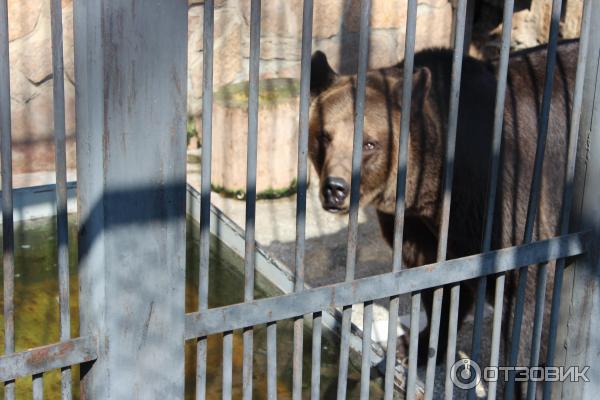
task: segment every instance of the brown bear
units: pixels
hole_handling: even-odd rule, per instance
[[[403,265],[410,268],[435,261],[442,203],[442,189],[451,81],[452,50],[435,49],[415,53],[409,135],[403,253]],[[447,257],[454,258],[479,253],[481,249],[486,205],[489,186],[497,65],[465,57],[462,70]],[[547,55],[546,47],[538,47],[510,55],[503,126],[501,158],[493,225],[493,249],[522,244],[535,155]],[[323,53],[317,51],[312,57],[309,135],[309,156],[320,178],[320,199],[325,210],[338,213],[348,212],[349,207],[356,85],[356,76],[340,76],[333,71]],[[392,246],[401,112],[408,110],[401,103],[403,67],[401,63],[392,67],[369,71],[366,78],[365,106],[360,193],[360,206],[375,206],[384,238]],[[540,207],[534,231],[534,241],[558,235],[566,168],[568,131],[579,44],[577,40],[559,43],[553,85],[548,134],[542,175]],[[505,343],[510,337],[518,273],[507,274],[502,332]],[[533,327],[536,278],[535,270],[531,270],[528,276],[522,331],[526,332]],[[461,284],[459,324],[472,306],[475,281]],[[449,300],[444,297],[438,354],[445,354]],[[554,273],[551,265],[548,271],[543,332],[547,332]],[[523,333],[521,337],[518,365],[529,365],[531,335]],[[420,364],[429,351],[427,331],[419,340]],[[423,301],[429,320],[431,316],[432,289],[423,292]],[[544,362],[547,338],[543,337],[539,361]],[[488,302],[493,298],[493,284],[488,283]]]

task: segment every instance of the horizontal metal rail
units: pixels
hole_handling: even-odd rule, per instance
[[[97,359],[99,351],[97,338],[93,336],[87,336],[67,340],[59,343],[38,347],[21,352],[14,353],[0,357],[0,381],[4,382],[13,380],[17,378],[38,374],[56,369],[72,366]]]
[[[475,255],[430,264],[393,273],[388,273],[312,289],[286,295],[210,309],[203,312],[186,313],[185,334],[186,340],[218,333],[290,318],[315,312],[332,307],[342,307],[348,305],[397,295],[476,278],[486,275],[514,270],[521,267],[567,257],[575,256],[585,253],[588,232],[581,232],[550,239]]]

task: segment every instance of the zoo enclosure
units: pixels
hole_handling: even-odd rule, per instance
[[[421,289],[451,284],[451,315],[446,358],[448,372],[455,359],[459,286],[462,280],[480,278],[472,356],[478,360],[486,276],[497,273],[492,346],[492,366],[498,359],[504,272],[519,269],[521,282],[516,303],[522,307],[527,266],[541,263],[538,285],[545,283],[545,262],[557,259],[548,360],[559,365],[594,365],[600,346],[600,340],[591,334],[600,328],[598,276],[600,126],[597,117],[599,103],[600,28],[589,23],[600,18],[600,7],[592,7],[593,0],[585,1],[569,145],[568,169],[561,236],[538,242],[530,242],[536,216],[552,80],[546,79],[538,136],[538,143],[524,245],[489,252],[493,211],[489,207],[482,254],[446,261],[454,146],[467,10],[467,0],[459,0],[456,7],[453,76],[445,172],[443,212],[437,263],[404,271],[401,264],[401,248],[409,113],[402,116],[394,255],[390,273],[356,280],[354,274],[356,264],[358,195],[361,146],[354,146],[353,171],[346,279],[344,283],[304,290],[304,236],[307,178],[307,143],[312,16],[313,0],[304,0],[298,164],[297,229],[294,293],[254,301],[256,160],[261,4],[256,0],[251,1],[248,167],[245,239],[245,303],[208,309],[208,252],[210,220],[211,108],[214,24],[214,1],[205,1],[204,30],[203,134],[199,302],[199,310],[185,315],[184,294],[186,63],[187,1],[157,1],[149,8],[134,0],[90,2],[75,1],[75,34],[77,97],[77,144],[79,236],[80,338],[70,338],[68,275],[64,96],[60,0],[52,0],[52,23],[56,149],[58,254],[60,288],[61,342],[15,354],[14,339],[14,283],[9,54],[7,0],[0,0],[0,106],[3,242],[5,350],[0,360],[0,377],[5,386],[5,399],[14,398],[14,378],[32,375],[34,398],[43,398],[43,372],[61,368],[63,399],[71,398],[71,366],[81,364],[82,398],[183,398],[184,340],[198,340],[196,398],[205,398],[207,335],[223,334],[223,398],[231,398],[233,330],[244,329],[243,374],[244,399],[252,396],[253,326],[267,324],[268,398],[276,398],[276,360],[277,320],[295,320],[293,398],[301,398],[303,329],[304,316],[313,316],[311,388],[312,398],[319,397],[321,312],[330,307],[342,307],[338,399],[346,398],[351,305],[364,302],[361,398],[368,398],[371,363],[369,359],[373,300],[390,297],[390,327],[396,327],[399,294],[412,293],[411,326],[418,326]],[[513,0],[505,3],[502,49],[497,90],[491,187],[496,187]],[[368,49],[370,0],[361,3],[357,97],[354,142],[361,144]],[[594,367],[587,385],[544,383],[544,394],[567,398],[593,398],[600,385],[600,372]],[[408,0],[403,103],[410,104],[417,0]],[[416,391],[417,330],[411,330],[406,397],[432,396],[434,369],[428,367],[424,394]],[[547,75],[553,75],[562,1],[553,0]],[[392,330],[388,338],[385,381],[386,399],[391,399],[395,383],[396,337]],[[538,364],[544,290],[538,291],[531,364]],[[510,361],[514,364],[518,349],[520,322],[515,323]],[[454,387],[446,374],[445,396],[452,399]],[[577,151],[584,155],[585,165],[575,165]],[[572,266],[565,269],[566,257],[575,257]],[[535,382],[528,383],[531,397],[535,392]],[[487,204],[493,204],[494,190],[490,191]],[[430,343],[438,343],[435,328]],[[435,365],[435,346],[429,365]],[[439,307],[431,320],[439,321]],[[436,299],[441,300],[442,289],[436,290]]]

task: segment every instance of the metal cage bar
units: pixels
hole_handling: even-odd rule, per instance
[[[51,25],[52,47],[54,115],[55,154],[57,226],[59,286],[60,332],[60,341],[70,339],[69,274],[69,249],[67,203],[67,184],[66,141],[64,78],[63,48],[62,5],[60,0],[51,0]],[[71,371],[70,367],[66,367],[61,370],[61,392],[63,400],[70,400],[72,396]],[[33,381],[43,380],[41,375]],[[41,388],[43,393],[43,382]]]
[[[256,244],[255,239],[256,189],[257,148],[258,126],[258,111],[260,52],[261,6],[261,0],[252,0],[251,5],[250,34],[249,86],[248,105],[248,129],[247,152],[247,180],[246,199],[244,276],[245,274],[244,302],[251,301],[254,297],[254,277]],[[253,362],[253,327],[246,327],[243,332],[243,399],[248,400],[252,398]]]
[[[548,128],[548,124],[555,69],[558,38],[558,33],[562,4],[562,0],[553,0],[552,9],[548,51],[543,96],[540,114],[536,152],[525,226],[524,238],[523,242],[528,243],[532,241],[535,222],[538,213],[541,188],[542,169]],[[514,316],[510,344],[509,366],[515,366],[517,362],[523,313],[525,289],[528,272],[528,268],[519,269],[519,274]],[[535,326],[541,325],[542,313],[540,308],[544,305],[536,303],[543,301],[542,296],[546,290],[538,290],[536,297]],[[509,371],[506,387],[505,398],[509,400],[513,398],[514,392],[515,375],[514,371]],[[547,266],[543,263],[538,274],[537,287],[544,283]]]
[[[412,268],[395,273],[387,273],[310,289],[299,292],[211,309],[201,313],[186,313],[185,339],[191,339],[273,321],[277,321],[311,313],[331,307],[342,307],[367,301],[399,295],[448,284],[476,278],[482,275],[489,275],[514,270],[520,267],[585,253],[585,242],[588,238],[586,231],[531,243]]]
[[[12,150],[10,90],[10,71],[8,17],[7,0],[0,0],[0,96],[3,100],[0,104],[0,143],[1,159],[0,172],[2,183],[2,211],[3,253],[3,291],[4,299],[3,304],[4,316],[4,354],[14,353],[15,349],[14,314],[14,240],[12,184]],[[4,386],[4,395],[6,400],[14,400],[15,394],[14,381],[5,381]]]
[[[451,75],[452,79],[450,91],[448,123],[448,129],[446,135],[446,147],[443,182],[443,193],[441,223],[439,230],[437,253],[437,261],[443,261],[447,258],[448,236],[453,178],[454,163],[459,105],[460,87],[464,46],[466,11],[466,0],[459,0],[456,10],[456,21],[454,35],[455,39]],[[437,355],[443,295],[444,288],[435,288],[433,296],[432,316],[429,322],[430,327],[429,346],[431,350],[428,354],[425,388],[425,398],[430,400],[433,396],[433,388]],[[452,398],[452,384],[450,380],[450,368],[454,361],[454,351],[460,286],[457,284],[451,288],[451,297],[448,334],[446,384],[445,383],[446,398]]]
[[[310,100],[310,83],[312,40],[313,12],[313,0],[304,0],[303,5],[302,31],[301,68],[298,143],[297,184],[296,213],[295,275],[294,290],[299,291],[304,290],[305,260],[306,203],[308,176],[307,160],[308,150],[308,119]],[[302,371],[303,337],[304,319],[298,316],[294,321],[293,377],[293,399],[300,400],[302,396]],[[315,381],[310,384],[318,386],[319,382]]]
[[[201,181],[199,259],[198,306],[198,312],[208,308],[208,295],[210,248],[210,220],[211,186],[212,133],[213,78],[214,38],[214,0],[206,0],[204,4],[203,23],[203,85],[202,100],[203,104],[202,121],[202,138]],[[207,337],[198,338],[197,346],[196,377],[196,399],[204,400],[206,395],[207,351]]]
[[[358,215],[360,191],[360,176],[361,170],[365,99],[366,83],[366,76],[368,65],[369,35],[371,0],[362,0],[360,12],[360,26],[358,54],[358,72],[356,86],[354,131],[353,141],[352,168],[348,233],[348,243],[346,259],[346,271],[345,282],[354,281],[357,251]],[[343,308],[342,315],[342,321],[337,394],[337,399],[342,400],[346,398],[348,364],[349,358],[349,340],[352,310],[352,306],[348,305]],[[365,309],[364,313],[371,312]],[[367,372],[361,370],[361,374]]]
[[[486,252],[491,249],[493,228],[493,222],[499,173],[504,111],[510,50],[512,26],[512,17],[514,9],[514,0],[505,0],[504,4],[500,59],[499,63],[494,114],[494,122],[492,144],[492,159],[490,165],[490,173],[482,247],[482,251]],[[487,277],[480,277],[478,283],[476,296],[471,353],[471,359],[476,363],[480,361],[480,350],[485,298],[487,287]],[[497,366],[499,353],[500,339],[500,331],[502,312],[505,275],[496,277],[494,309],[492,334],[490,366]],[[494,397],[496,382],[489,382],[489,390],[490,396]],[[468,400],[475,400],[475,387],[468,392]]]
[[[392,272],[399,272],[402,268],[402,252],[406,183],[406,175],[410,113],[406,112],[401,114],[399,144],[398,169],[396,187],[396,198],[394,224],[393,262]],[[412,98],[412,80],[414,64],[417,0],[408,0],[407,5],[407,22],[405,38],[405,53],[403,74],[402,99],[402,104],[405,110],[410,110]],[[390,297],[389,308],[388,335],[386,354],[386,364],[384,390],[385,400],[392,400],[394,387],[396,358],[398,316],[400,300],[399,296]],[[420,305],[420,296],[414,297],[416,302]]]
[[[32,396],[33,400],[43,400],[44,396],[43,378],[43,374],[41,373],[32,376]]]

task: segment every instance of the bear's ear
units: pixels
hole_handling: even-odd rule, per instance
[[[415,70],[413,74],[412,91],[412,102],[411,107],[413,111],[420,111],[422,108],[425,100],[429,94],[432,84],[432,75],[430,69],[426,67],[420,67]]]
[[[413,112],[421,110],[424,102],[430,91],[432,83],[432,77],[430,69],[426,67],[419,67],[413,72],[412,85],[411,108]],[[403,82],[400,78],[393,87],[394,97],[398,105],[402,106],[402,98]]]
[[[311,98],[316,96],[328,88],[337,79],[337,75],[329,65],[326,55],[320,51],[316,51],[313,55],[311,61],[310,91]]]

